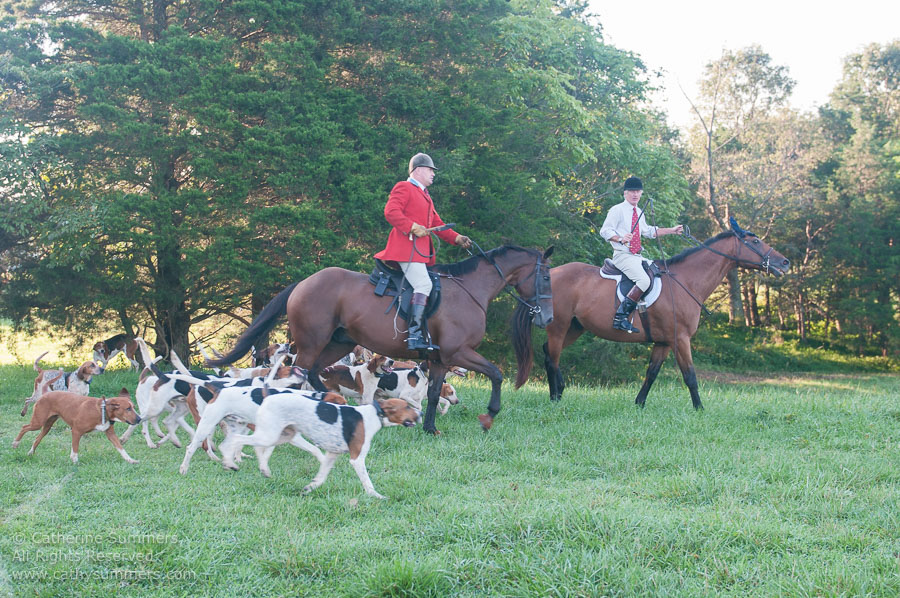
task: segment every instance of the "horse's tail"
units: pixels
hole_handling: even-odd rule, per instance
[[[517,375],[515,389],[520,388],[527,380],[531,372],[533,364],[532,333],[533,314],[527,306],[519,304],[514,312],[512,324],[512,337],[517,363]]]
[[[251,348],[257,340],[271,331],[280,317],[286,314],[286,309],[288,298],[298,283],[294,283],[282,291],[265,306],[245,331],[241,334],[233,349],[223,356],[206,360],[206,365],[212,367],[219,367],[233,363],[245,355]]]

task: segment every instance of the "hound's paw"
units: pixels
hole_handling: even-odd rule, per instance
[[[182,475],[186,475],[186,474],[188,470],[188,466],[186,465],[181,465],[179,469],[179,473]]]

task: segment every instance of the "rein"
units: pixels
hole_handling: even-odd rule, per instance
[[[481,255],[486,260],[494,267],[501,278],[504,282],[504,291],[511,295],[515,300],[528,309],[531,317],[541,313],[540,300],[552,297],[551,295],[541,294],[540,274],[540,270],[543,265],[543,256],[539,255],[536,263],[535,270],[524,279],[522,281],[526,280],[532,276],[535,276],[535,295],[527,299],[523,299],[517,294],[511,291],[514,288],[507,280],[505,275],[499,265],[472,239],[473,244],[477,248]],[[475,300],[474,297],[457,278],[450,276],[448,277],[454,280]],[[534,301],[534,306],[529,302]],[[480,303],[476,302],[481,307]]]
[[[712,248],[694,237],[690,232],[689,228],[686,224],[682,236],[691,241],[698,247],[705,249],[713,253],[729,259],[739,264],[745,264],[758,267],[769,275],[770,267],[770,255],[774,248],[770,247],[769,251],[764,254],[752,246],[745,238],[748,234],[758,238],[755,234],[744,231],[732,231],[735,236],[736,242],[741,242],[751,251],[760,257],[761,261],[757,263],[752,260],[748,260],[724,253]]]
[[[736,223],[732,221],[732,231],[734,235],[736,247],[739,242],[761,258],[760,262],[740,258],[735,255],[725,253],[711,247],[693,236],[688,225],[683,225],[682,237],[692,242],[696,247],[704,249],[730,260],[738,265],[743,264],[758,268],[767,274],[771,271],[770,256],[774,248],[770,247],[765,254],[756,249],[746,238],[749,235],[758,238],[755,234],[736,227]],[[710,316],[711,312],[684,284],[680,282],[670,270],[668,261],[665,257],[662,261],[665,269],[660,271],[681,287],[698,305],[706,316]],[[670,294],[676,338],[678,325],[674,297],[670,289]],[[651,218],[655,225],[655,213],[653,209],[654,203],[653,199],[649,197],[649,207]],[[656,238],[661,255],[665,255],[658,234]],[[648,341],[650,337],[649,329],[647,330]],[[648,328],[647,323],[644,328]]]

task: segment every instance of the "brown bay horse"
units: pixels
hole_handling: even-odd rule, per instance
[[[565,384],[559,366],[560,353],[586,331],[605,339],[622,342],[652,342],[653,346],[645,381],[634,402],[643,408],[648,393],[669,351],[674,348],[675,357],[696,409],[702,408],[691,352],[691,339],[698,329],[701,312],[701,305],[721,282],[730,269],[737,266],[760,270],[778,277],[785,273],[790,265],[788,260],[752,233],[743,230],[732,221],[732,230],[724,232],[665,261],[656,262],[662,272],[662,289],[658,298],[646,311],[651,339],[648,341],[642,321],[635,310],[635,323],[641,332],[631,333],[611,328],[616,307],[616,281],[601,277],[599,267],[575,262],[552,268],[554,322],[546,327],[548,340],[544,345],[545,361],[551,400],[560,401]],[[517,383],[524,383],[530,371],[518,374]],[[522,356],[518,362],[532,365]]]
[[[513,246],[504,246],[453,264],[439,264],[431,268],[442,275],[442,294],[440,307],[428,320],[428,328],[439,351],[429,356],[429,386],[424,428],[428,433],[437,433],[434,420],[444,376],[452,365],[485,374],[493,383],[488,413],[478,416],[483,428],[488,430],[500,409],[501,371],[474,349],[482,342],[486,328],[486,311],[490,302],[507,287],[513,287],[521,297],[516,297],[524,315],[513,324],[513,341],[523,355],[527,346],[530,361],[532,321],[543,328],[553,320],[553,311],[549,263],[552,247],[545,252]],[[287,314],[291,335],[296,347],[295,365],[309,369],[309,381],[319,390],[325,391],[317,373],[348,353],[358,344],[378,353],[396,358],[418,359],[420,354],[408,351],[405,331],[396,332],[394,313],[388,311],[394,297],[375,295],[367,275],[330,266],[288,287],[267,304],[236,342],[235,347],[223,357],[207,361],[208,365],[221,366],[234,362],[248,352],[256,339],[270,331],[281,316]],[[405,330],[405,321],[397,318],[397,327]]]

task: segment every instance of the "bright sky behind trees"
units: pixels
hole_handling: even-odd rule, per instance
[[[737,5],[711,0],[690,0],[686,3],[667,0],[646,0],[637,4],[618,1],[590,0],[590,12],[602,23],[606,42],[641,55],[650,70],[664,70],[663,89],[654,100],[668,112],[670,122],[677,125],[691,124],[693,120],[689,105],[678,85],[693,99],[697,97],[696,85],[705,64],[720,57],[724,47],[734,51],[756,43],[772,57],[773,64],[787,66],[797,83],[790,103],[798,109],[811,109],[826,102],[830,93],[841,78],[843,57],[860,51],[871,43],[885,44],[900,37],[900,3],[881,0],[860,0],[850,3],[824,3],[807,0],[759,0],[749,5]]]

